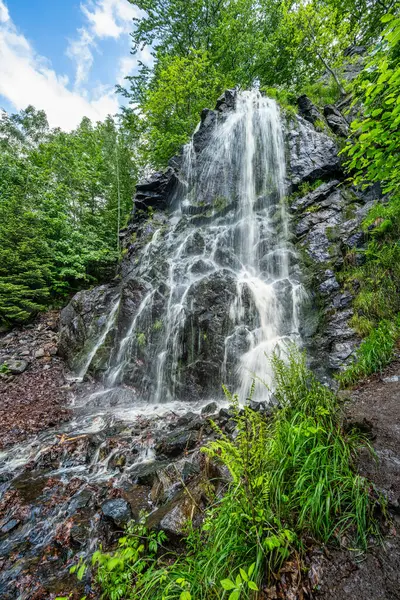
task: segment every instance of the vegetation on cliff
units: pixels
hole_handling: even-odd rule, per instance
[[[400,18],[389,14],[382,19],[385,25],[380,43],[354,84],[355,93],[354,104],[359,107],[359,116],[351,125],[353,133],[344,151],[347,161],[347,168],[354,183],[366,187],[372,183],[380,184],[385,200],[374,205],[369,212],[363,224],[366,241],[366,248],[349,257],[348,266],[341,278],[355,295],[353,325],[362,336],[367,336],[360,349],[355,363],[341,377],[342,384],[350,384],[383,368],[392,360],[396,343],[400,335],[399,323],[400,305],[400,79]]]

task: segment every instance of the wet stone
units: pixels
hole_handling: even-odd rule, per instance
[[[102,504],[101,509],[104,516],[113,521],[115,525],[120,526],[127,524],[132,518],[132,512],[129,504],[126,500],[119,498],[109,500]]]
[[[198,435],[195,431],[178,431],[164,438],[158,442],[155,448],[156,454],[160,455],[161,454],[171,457],[175,457],[184,452],[192,449],[196,446]]]
[[[201,414],[204,416],[206,416],[217,413],[218,407],[218,406],[216,402],[212,402],[208,404],[201,410]]]
[[[176,426],[179,427],[185,426],[197,419],[198,415],[192,412],[189,412],[184,415],[181,416],[176,423]]]
[[[168,465],[168,462],[162,461],[155,461],[148,463],[142,463],[134,466],[130,472],[131,479],[135,481],[137,484],[145,486],[152,486],[157,476],[157,473]]]
[[[17,528],[20,523],[20,521],[16,519],[11,519],[1,527],[1,530],[0,530],[2,534],[7,534]]]

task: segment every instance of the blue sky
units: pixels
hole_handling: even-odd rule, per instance
[[[76,126],[84,115],[94,120],[104,119],[106,115],[117,112],[120,99],[114,94],[115,83],[123,83],[123,78],[135,72],[138,59],[150,63],[152,58],[146,48],[140,56],[134,57],[130,54],[130,33],[133,28],[132,18],[142,16],[138,8],[124,0],[0,0],[0,107],[10,112],[16,112],[31,104],[46,111],[51,126],[57,126],[68,130]]]

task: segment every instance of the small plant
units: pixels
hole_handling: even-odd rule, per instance
[[[7,375],[11,374],[11,372],[7,364],[8,363],[4,363],[0,365],[0,373],[3,374]]]
[[[336,83],[332,77],[327,81],[322,81],[310,84],[303,88],[302,92],[308,96],[312,101],[313,103],[322,108],[325,104],[334,104],[340,97],[340,92]],[[342,81],[342,85],[346,85],[344,81]]]
[[[143,348],[146,344],[146,337],[145,333],[141,332],[139,334],[138,332],[136,337],[139,347]]]
[[[376,329],[372,329],[368,335],[358,348],[354,362],[341,373],[337,377],[342,387],[353,385],[362,379],[376,372],[381,371],[393,360],[396,343],[400,336],[400,316],[395,323],[387,321],[382,321]]]
[[[228,578],[223,580],[220,582],[223,589],[231,592],[228,600],[239,600],[242,592],[244,588],[249,590],[258,591],[259,589],[257,585],[251,578],[255,568],[255,563],[253,563],[246,572],[243,568],[241,568],[234,581]]]
[[[158,320],[155,321],[153,325],[153,331],[156,332],[160,331],[163,327],[163,325],[162,321],[158,319]]]

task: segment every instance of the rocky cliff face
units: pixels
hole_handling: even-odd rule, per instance
[[[160,385],[179,398],[203,398],[216,393],[222,380],[236,387],[240,357],[252,351],[251,335],[262,327],[257,299],[248,283],[238,292],[238,276],[243,260],[243,241],[237,240],[243,234],[238,226],[238,204],[247,192],[238,185],[234,175],[226,174],[226,156],[234,164],[240,162],[242,154],[215,142],[216,127],[228,123],[238,101],[236,92],[228,90],[218,102],[215,110],[203,110],[201,124],[192,141],[171,163],[165,172],[157,173],[137,186],[132,216],[124,237],[124,257],[118,278],[110,284],[77,294],[61,315],[61,350],[71,366],[84,377],[87,369],[106,378],[110,384],[126,383],[138,393],[161,400]],[[352,315],[350,294],[340,288],[336,275],[349,255],[365,242],[359,224],[379,191],[374,189],[363,193],[345,184],[333,130],[341,135],[345,133],[345,120],[334,107],[326,107],[325,131],[320,131],[324,118],[304,96],[299,103],[302,116],[289,114],[281,118],[286,165],[282,172],[284,191],[290,214],[289,235],[282,243],[282,231],[286,226],[280,212],[279,183],[269,174],[268,181],[258,173],[264,167],[251,157],[255,189],[254,211],[258,235],[253,248],[262,281],[274,282],[274,298],[283,312],[278,336],[293,335],[282,323],[293,329],[297,302],[299,311],[297,336],[312,349],[318,347],[316,366],[328,372],[345,365],[358,341],[348,322]],[[272,174],[279,170],[275,157],[266,154],[264,160],[272,164]],[[233,145],[244,143],[239,130],[234,130]],[[236,322],[233,308],[239,301],[242,321]],[[286,275],[276,276],[285,259],[288,263]],[[262,127],[255,130],[255,139],[263,135]]]

